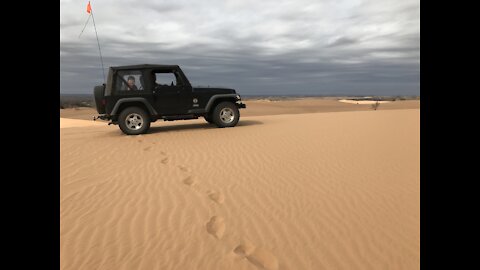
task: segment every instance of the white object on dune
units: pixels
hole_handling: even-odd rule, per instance
[[[383,101],[365,100],[356,100],[342,99],[338,101],[340,102],[354,104],[375,104],[377,102],[381,104],[384,103],[389,103],[393,101]]]

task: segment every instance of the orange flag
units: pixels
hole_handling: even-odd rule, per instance
[[[91,7],[90,2],[89,0],[87,7],[87,13],[91,13]]]

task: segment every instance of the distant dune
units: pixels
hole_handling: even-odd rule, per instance
[[[220,129],[208,124],[202,119],[197,120],[153,123],[150,134],[135,136],[124,136],[117,126],[85,120],[60,119],[60,144],[60,263],[61,269],[343,269],[420,269],[420,113],[418,101],[382,104],[376,112],[367,105],[357,105],[331,101],[304,100],[301,105],[293,101],[276,107],[254,102],[248,102],[237,127]]]

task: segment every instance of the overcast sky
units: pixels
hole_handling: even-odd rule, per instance
[[[172,1],[154,0],[133,1],[129,0],[95,0],[91,2],[100,42],[105,67],[135,64],[179,64],[193,85],[223,86],[236,89],[242,95],[419,95],[419,73],[420,41],[419,0],[299,0],[293,1],[271,0],[209,0],[205,1],[183,0]],[[103,77],[94,27],[91,18],[81,38],[79,35],[89,15],[86,11],[87,1],[61,0],[60,29],[60,93],[92,93],[94,86],[103,83]]]

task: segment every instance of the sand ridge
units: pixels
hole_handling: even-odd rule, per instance
[[[60,118],[60,128],[82,127],[99,126],[105,126],[106,124],[106,122],[95,121],[91,120],[84,120],[74,119],[64,118]]]
[[[248,108],[244,110],[240,110],[241,116],[279,115],[277,114],[301,114],[306,113],[329,112],[354,111],[367,111],[371,110],[371,102],[367,101],[366,104],[356,104],[356,102],[347,103],[331,98],[299,98],[301,99],[273,100],[245,100],[244,102]],[[63,118],[82,119],[91,121],[92,119],[97,113],[94,108],[79,108],[75,109],[60,109],[60,116]],[[379,106],[378,110],[418,109],[420,108],[420,100],[398,100],[393,102],[384,103]]]

